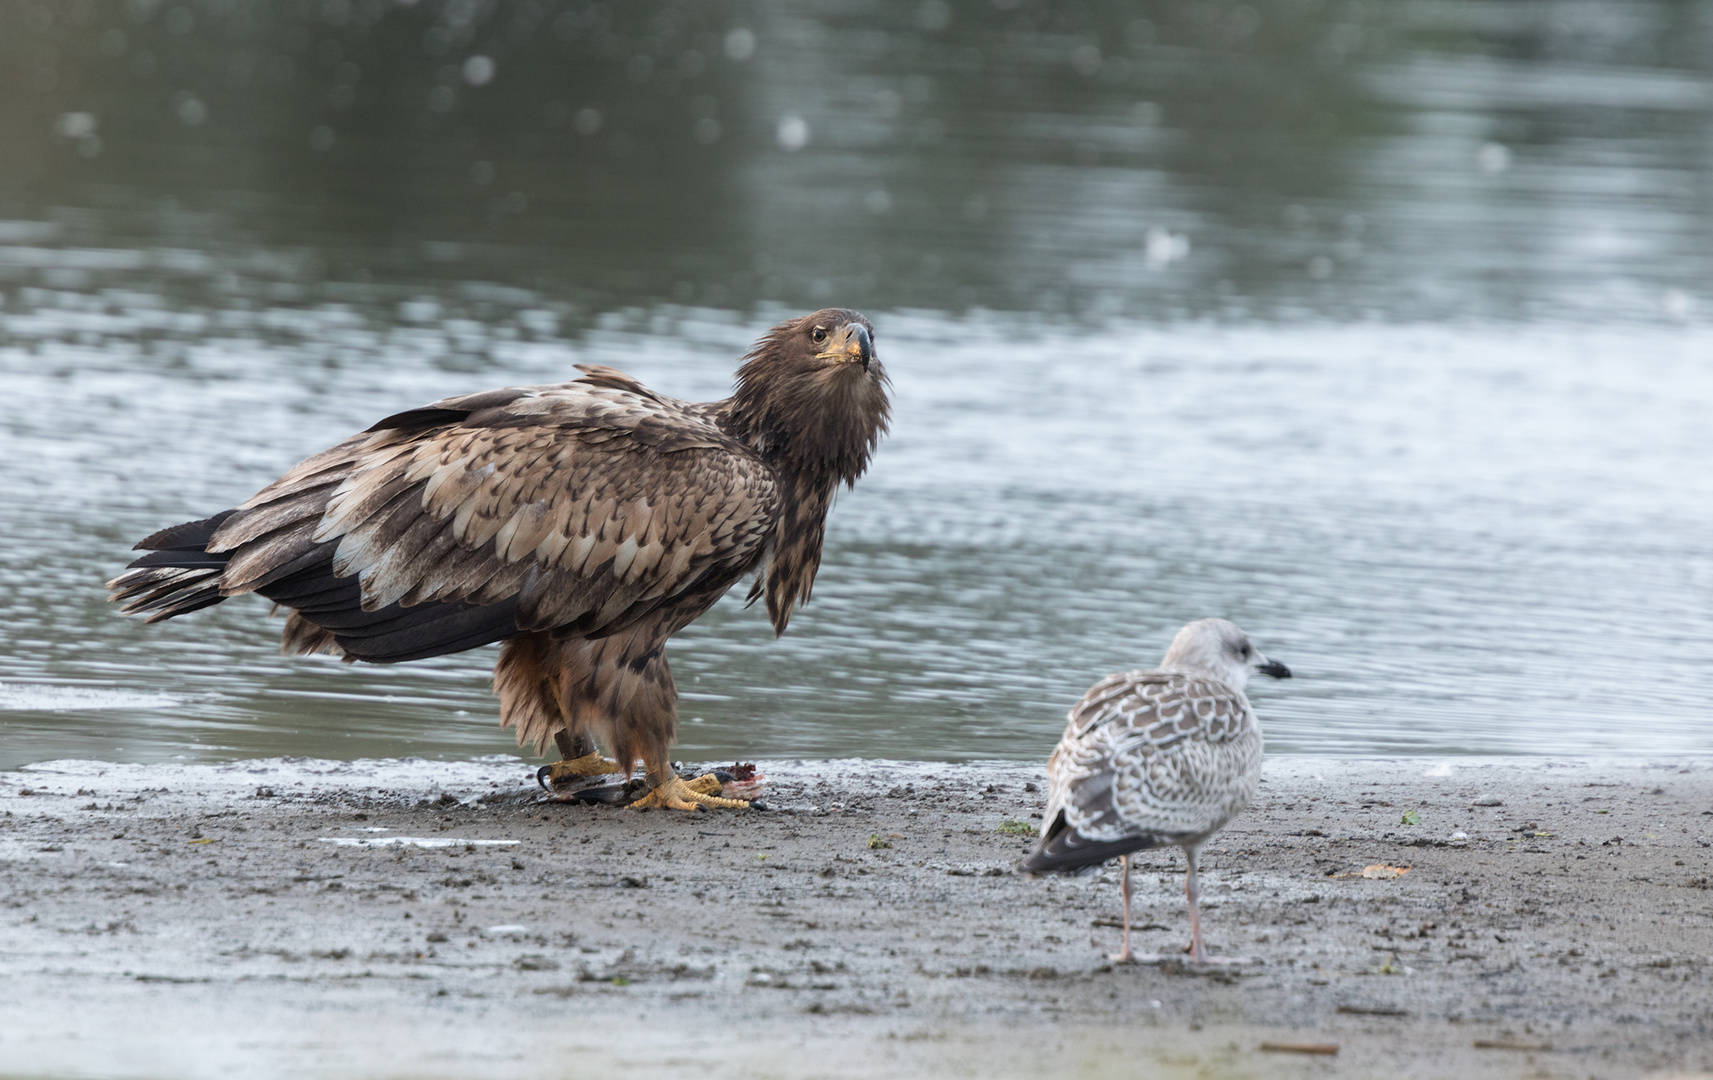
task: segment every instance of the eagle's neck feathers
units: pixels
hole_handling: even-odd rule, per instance
[[[779,479],[780,511],[764,569],[750,592],[751,601],[763,596],[777,633],[783,633],[796,604],[808,601],[820,560],[827,514],[840,483],[852,486],[864,471],[889,419],[885,372],[875,363],[870,370],[853,364],[829,365],[790,352],[783,335],[777,331],[760,343],[739,368],[737,392],[712,414],[715,424],[756,451]]]

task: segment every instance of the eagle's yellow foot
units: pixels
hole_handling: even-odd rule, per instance
[[[715,774],[708,773],[684,782],[686,787],[693,792],[703,795],[720,795],[723,790],[723,784]]]
[[[633,808],[661,808],[692,811],[702,807],[729,808],[748,808],[751,803],[741,800],[721,798],[709,793],[721,790],[721,784],[712,773],[687,782],[673,774],[642,798],[629,804]]]
[[[616,774],[624,771],[617,762],[603,757],[596,751],[577,758],[561,760],[548,766],[548,780],[556,784],[570,779],[607,774]]]

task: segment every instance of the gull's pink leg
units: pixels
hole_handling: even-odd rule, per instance
[[[1132,890],[1129,860],[1127,854],[1121,857],[1121,893],[1123,904],[1123,944],[1120,952],[1108,955],[1112,962],[1134,962],[1136,958],[1131,949],[1130,934],[1131,921],[1130,917]]]
[[[1186,845],[1184,849],[1187,860],[1187,868],[1185,888],[1189,918],[1192,932],[1191,959],[1193,963],[1206,963],[1208,959],[1203,944],[1198,905],[1200,893],[1197,863],[1198,847]]]

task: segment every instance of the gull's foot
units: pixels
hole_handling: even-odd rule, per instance
[[[711,793],[721,789],[721,782],[713,773],[687,782],[675,775],[669,775],[668,779],[637,800],[628,804],[632,808],[661,808],[693,811],[704,807],[727,808],[749,808],[751,804],[743,800],[720,798]]]
[[[1138,956],[1126,945],[1120,952],[1108,954],[1108,960],[1113,963],[1135,963],[1139,962]]]

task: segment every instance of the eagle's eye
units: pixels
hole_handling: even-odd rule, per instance
[[[823,343],[827,340],[829,333],[825,327],[818,326],[812,329],[811,336],[813,341],[817,344]]]

